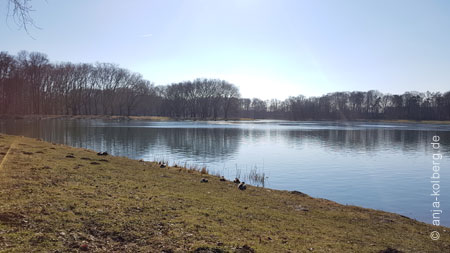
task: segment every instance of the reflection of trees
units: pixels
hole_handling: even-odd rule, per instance
[[[188,156],[197,156],[207,158],[226,157],[236,152],[240,143],[240,139],[242,135],[242,129],[224,128],[160,128],[156,129],[154,128],[149,131],[152,131],[158,135],[158,142],[168,147],[170,151],[184,154]]]
[[[433,135],[440,135],[441,152],[450,152],[450,132],[446,131],[405,130],[378,128],[319,129],[307,128],[303,130],[291,129],[257,127],[253,129],[249,128],[225,127],[221,128],[208,125],[183,128],[182,125],[174,128],[157,128],[141,127],[139,122],[121,122],[93,120],[66,120],[56,119],[54,120],[0,120],[0,132],[11,134],[41,138],[47,141],[59,143],[101,151],[107,151],[112,154],[137,158],[141,158],[145,155],[152,159],[162,155],[177,154],[188,159],[209,162],[224,160],[237,153],[240,145],[265,145],[280,141],[286,141],[290,146],[302,148],[305,142],[310,143],[314,146],[337,152],[348,150],[355,152],[375,152],[379,150],[402,150],[406,151],[417,150],[432,151],[430,143]]]
[[[157,128],[141,127],[134,125],[136,123],[119,122],[121,123],[108,122],[108,125],[102,125],[101,121],[83,120],[57,120],[15,121],[7,120],[0,123],[0,131],[6,133],[41,138],[47,141],[65,144],[77,147],[87,148],[99,151],[107,151],[115,155],[121,155],[138,158],[142,155],[150,152],[159,153],[165,149],[171,153],[180,153],[184,156],[191,157],[201,157],[205,159],[224,158],[237,152],[243,133],[243,129],[233,128]]]
[[[431,151],[431,147],[430,143],[433,135],[440,135],[441,152],[450,152],[450,132],[444,131],[404,130],[382,129],[366,129],[356,130],[348,129],[344,130],[340,129],[321,129],[319,130],[300,131],[296,130],[283,132],[285,138],[291,145],[296,146],[307,140],[323,145],[331,150],[339,152],[344,149],[348,149],[354,151],[364,151],[368,152],[383,149],[394,149],[407,151],[410,150],[422,150]]]

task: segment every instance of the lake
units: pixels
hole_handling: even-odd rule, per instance
[[[315,197],[330,199],[339,203],[378,209],[401,214],[428,223],[432,223],[432,204],[434,200],[431,181],[433,161],[433,154],[439,152],[443,157],[440,162],[440,196],[442,213],[440,220],[442,225],[450,226],[450,197],[450,125],[444,125],[352,122],[323,122],[261,121],[233,122],[218,121],[214,122],[187,121],[173,122],[51,119],[41,120],[14,120],[0,120],[0,132],[38,138],[52,142],[101,151],[106,151],[110,154],[151,161],[156,160],[164,160],[184,166],[206,167],[211,173],[223,175],[229,179],[239,176],[253,184],[261,186],[261,182],[252,182],[248,175],[255,172],[265,177],[265,187],[284,190],[297,190]],[[435,134],[440,137],[440,146],[438,152],[431,147],[432,138]]]

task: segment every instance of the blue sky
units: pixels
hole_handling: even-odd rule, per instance
[[[141,0],[82,0],[72,1],[50,0],[33,0],[33,19],[40,29],[30,28],[31,37],[17,27],[12,19],[2,18],[0,22],[0,50],[15,54],[21,50],[45,52],[52,61],[91,62],[111,62],[140,73],[147,79],[159,85],[202,77],[225,79],[239,87],[244,97],[275,98],[282,99],[300,94],[312,97],[330,92],[377,89],[385,93],[402,93],[406,91],[450,91],[450,1],[378,0],[371,1],[231,0],[222,1],[206,0],[188,0],[184,1],[166,0],[155,1]],[[6,1],[0,1],[1,15],[6,18]]]

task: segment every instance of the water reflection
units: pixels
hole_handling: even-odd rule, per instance
[[[381,150],[390,150],[388,149],[402,150],[406,152],[413,151],[424,151],[431,152],[432,146],[428,145],[433,135],[437,135],[441,136],[441,152],[448,153],[450,152],[449,146],[450,132],[444,131],[434,132],[436,131],[410,130],[375,129],[351,130],[324,129],[326,130],[298,131],[284,131],[280,133],[292,147],[301,147],[304,141],[320,145],[334,152],[374,152]]]
[[[117,155],[123,155],[135,158],[158,156],[165,152],[179,153],[189,158],[201,157],[203,162],[212,161],[216,159],[221,159],[232,156],[237,152],[244,130],[236,128],[157,128],[142,126],[137,126],[132,122],[111,122],[106,125],[104,121],[92,120],[42,120],[36,121],[14,120],[0,122],[0,131],[5,133],[40,138],[52,142],[65,144],[77,147],[89,148],[98,151],[107,151],[112,154]]]
[[[191,122],[186,123],[178,122],[166,124],[160,122],[144,124],[140,122],[128,121],[78,120],[67,120],[56,119],[52,120],[0,120],[0,131],[5,133],[40,138],[48,141],[97,150],[106,150],[114,154],[135,157],[148,151],[153,152],[158,148],[188,156],[197,156],[210,160],[232,156],[237,152],[239,145],[249,143],[286,142],[293,148],[301,148],[305,142],[315,145],[319,145],[334,152],[375,152],[386,149],[402,150],[406,152],[419,150],[431,152],[431,145],[426,145],[434,134],[441,135],[441,152],[450,153],[450,133],[447,128],[443,127],[427,130],[420,128],[416,129],[401,125],[379,128],[363,128],[371,125],[361,124],[311,123],[299,123],[283,122],[276,124],[270,124],[262,122],[242,124],[239,128],[232,124],[214,124]]]

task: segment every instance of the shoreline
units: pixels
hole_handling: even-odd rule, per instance
[[[215,119],[207,119],[193,118],[191,119],[175,118],[163,116],[129,116],[107,115],[0,115],[0,120],[5,119],[35,119],[39,120],[52,119],[92,119],[115,120],[129,120],[156,121],[198,121],[202,122],[211,121],[248,121],[271,120],[275,120],[295,122],[330,122],[347,123],[358,122],[381,123],[391,123],[418,124],[443,125],[450,125],[450,121],[446,120],[441,121],[437,120],[408,120],[400,119],[396,120],[374,119],[365,119],[343,120],[318,119],[312,120],[312,119],[296,121],[287,119],[266,119],[244,118]]]
[[[10,231],[1,234],[0,249],[20,252],[32,249],[70,251],[87,249],[94,252],[114,251],[191,252],[200,249],[210,249],[199,252],[262,252],[308,252],[312,251],[353,252],[381,252],[389,248],[407,252],[447,252],[450,248],[450,232],[448,227],[437,227],[396,214],[377,210],[339,204],[325,199],[313,198],[305,194],[250,186],[244,191],[239,190],[233,182],[221,181],[218,177],[179,167],[162,166],[153,162],[138,161],[123,157],[99,156],[94,151],[46,142],[30,138],[0,134],[0,199],[4,205],[0,206],[0,231]],[[432,241],[429,236],[436,229],[442,236],[438,241]],[[202,183],[203,178],[209,181]]]

